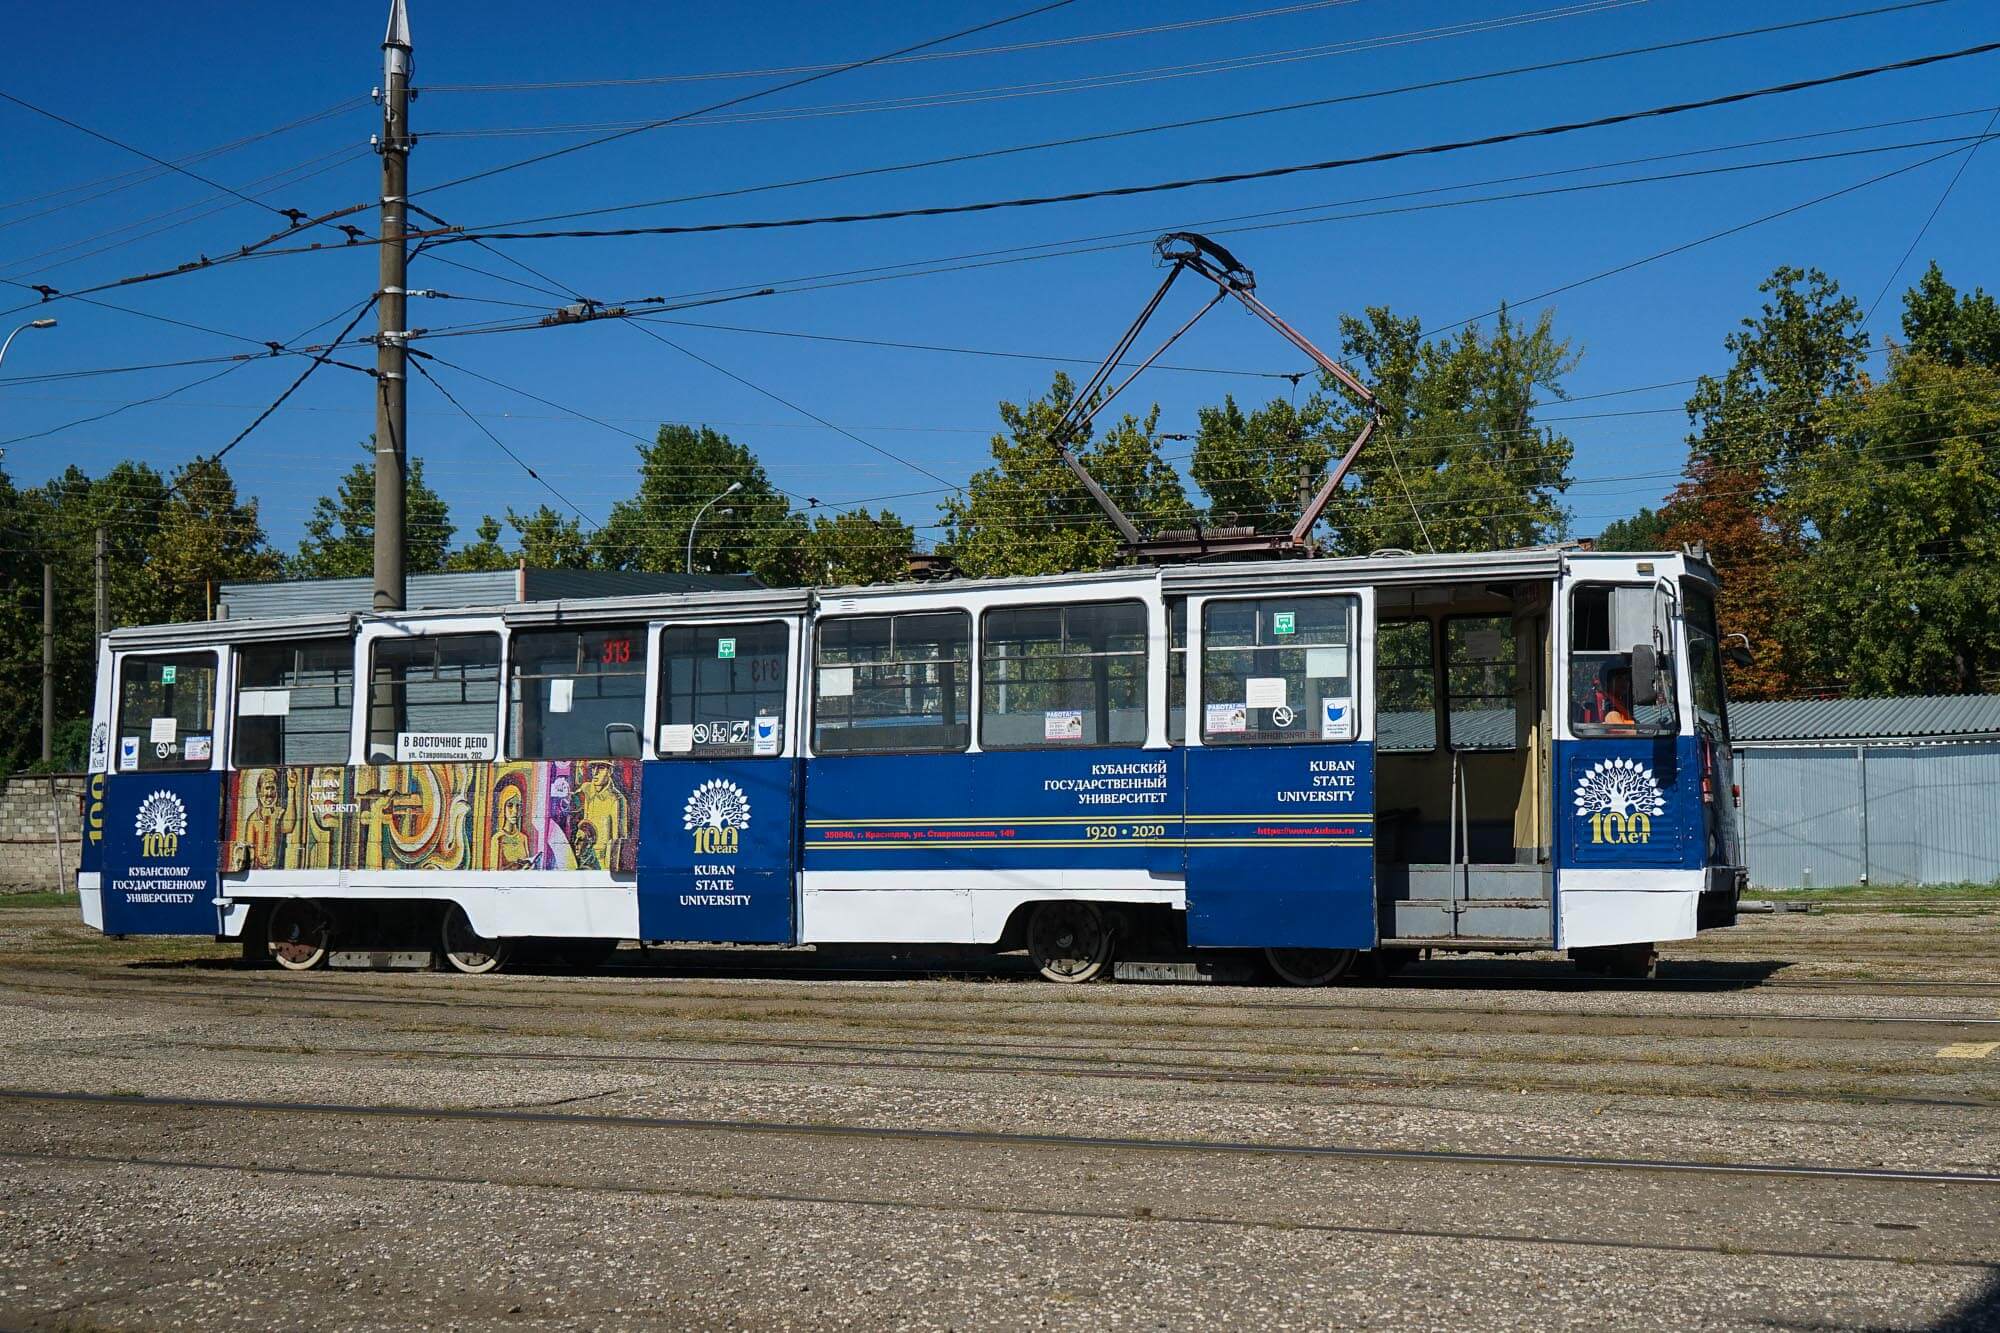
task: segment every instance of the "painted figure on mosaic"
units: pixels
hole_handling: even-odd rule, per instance
[[[496,782],[493,791],[494,830],[488,840],[485,868],[496,870],[518,870],[532,867],[535,860],[533,844],[522,822],[525,800],[520,775],[509,775]]]

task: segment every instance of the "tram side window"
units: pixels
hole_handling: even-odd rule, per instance
[[[352,642],[344,638],[243,645],[239,648],[234,739],[235,764],[239,767],[347,764],[354,695]]]
[[[841,618],[820,622],[815,667],[814,749],[820,754],[966,750],[969,743],[969,700],[970,614],[954,611]]]
[[[1167,723],[1167,738],[1170,744],[1185,744],[1186,734],[1187,634],[1187,603],[1185,598],[1175,598],[1168,603],[1170,632],[1167,691],[1168,706]]]
[[[992,609],[983,615],[980,735],[983,748],[1003,749],[1144,744],[1147,725],[1147,622],[1143,603],[1123,603]]]
[[[474,633],[377,639],[373,644],[369,696],[368,758],[373,763],[493,759],[500,693],[500,640],[498,634]]]
[[[1431,620],[1386,621],[1379,626],[1376,651],[1377,709],[1377,750],[1388,753],[1426,753],[1437,747],[1436,681]]]
[[[646,670],[646,630],[643,624],[576,629],[516,631],[510,655],[510,720],[507,752],[515,759],[639,758]]]
[[[210,768],[212,760],[217,680],[216,656],[211,652],[125,656],[120,662],[117,771]]]
[[[1571,726],[1580,736],[1663,735],[1678,729],[1672,696],[1673,664],[1669,652],[1657,652],[1659,694],[1654,704],[1634,704],[1633,647],[1656,646],[1664,641],[1666,610],[1656,589],[1650,585],[1582,584],[1572,593],[1568,687]]]
[[[1708,588],[1690,581],[1683,581],[1683,592],[1693,707],[1699,720],[1713,728],[1723,727],[1725,696],[1720,645],[1713,595]]]
[[[668,627],[662,632],[659,752],[666,758],[709,758],[778,755],[783,746],[790,632],[783,622],[756,623]]]
[[[1517,663],[1512,620],[1506,616],[1462,616],[1446,619],[1445,628],[1449,745],[1460,752],[1516,749],[1516,701]]]
[[[1358,602],[1352,596],[1315,596],[1208,602],[1204,608],[1202,654],[1203,744],[1312,742],[1355,737],[1354,641]]]

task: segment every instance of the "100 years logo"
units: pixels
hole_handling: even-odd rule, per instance
[[[1633,759],[1615,758],[1601,761],[1585,771],[1574,792],[1576,813],[1588,817],[1592,844],[1647,844],[1651,839],[1652,821],[1664,812],[1664,796],[1651,770]]]
[[[750,819],[750,805],[744,791],[733,782],[718,779],[706,782],[695,788],[685,806],[684,827],[692,833],[696,854],[736,854],[740,844],[739,831],[747,827]]]
[[[140,836],[143,855],[148,858],[171,858],[177,855],[179,838],[187,832],[188,820],[184,803],[178,795],[166,790],[157,790],[146,797],[139,805],[136,818],[136,831]]]

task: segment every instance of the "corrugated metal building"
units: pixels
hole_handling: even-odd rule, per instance
[[[1740,821],[1751,884],[1761,888],[2000,881],[2000,695],[1750,702],[1732,704],[1729,715],[1742,793]]]
[[[756,588],[762,585],[751,575],[723,575],[518,568],[505,570],[412,574],[406,578],[406,609],[415,610],[500,605],[515,602]],[[241,619],[286,615],[369,611],[372,604],[372,578],[366,577],[223,583],[219,590],[217,618]]]

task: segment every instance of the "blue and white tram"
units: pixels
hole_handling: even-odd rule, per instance
[[[227,621],[114,631],[101,650],[81,891],[84,920],[109,934],[215,934],[305,969],[342,950],[428,950],[462,971],[492,970],[527,940],[585,955],[624,940],[761,944],[966,944],[1025,949],[1050,979],[1093,979],[1122,958],[1259,950],[1282,979],[1308,985],[1335,979],[1366,954],[1389,966],[1417,950],[1565,949],[1586,969],[1646,972],[1656,943],[1732,922],[1741,881],[1712,570],[1693,554],[1614,555],[1558,548],[1502,553],[1195,565],[1040,578],[541,602],[437,612]]]

